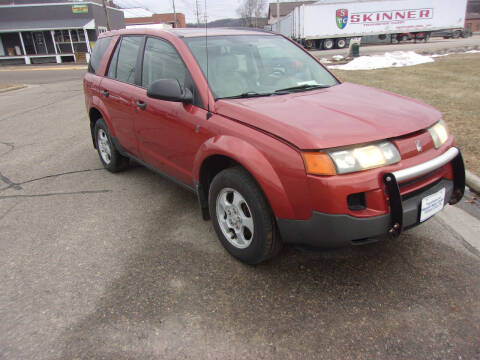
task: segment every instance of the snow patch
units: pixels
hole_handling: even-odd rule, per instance
[[[420,55],[412,51],[405,52],[401,51],[395,52],[388,52],[382,55],[364,56],[359,57],[346,64],[329,66],[330,69],[351,70],[370,70],[383,68],[411,66],[421,64],[435,62],[432,57]]]
[[[468,54],[476,53],[480,53],[480,50],[471,50],[469,51],[464,52]]]
[[[344,56],[340,55],[336,55],[332,56],[332,59],[336,61],[339,61],[344,59]]]

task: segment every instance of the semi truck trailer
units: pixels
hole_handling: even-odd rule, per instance
[[[352,1],[324,0],[316,3],[300,5],[289,14],[276,23],[272,24],[272,31],[277,32],[296,40],[308,48],[327,49],[347,47],[350,39],[365,36],[377,35],[382,40],[388,36],[398,41],[413,39],[428,40],[432,31],[450,29],[463,29],[466,15],[467,0],[390,0]]]

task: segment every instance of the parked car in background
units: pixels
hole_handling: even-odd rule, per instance
[[[208,29],[208,40],[204,29],[176,29],[169,31],[144,28],[106,32],[98,39],[84,81],[84,91],[93,143],[105,168],[113,173],[122,170],[133,160],[177,182],[197,195],[204,220],[211,218],[219,240],[230,254],[247,264],[255,264],[275,256],[284,243],[320,247],[333,247],[364,244],[388,234],[394,236],[429,219],[446,205],[458,202],[463,197],[465,178],[462,156],[439,111],[418,101],[372,88],[341,82],[298,44],[280,35],[258,31],[222,29]]]
[[[394,34],[394,36],[398,42],[414,40],[414,41],[421,40],[427,42],[430,38],[432,33],[428,32],[416,32],[414,33],[404,33]]]
[[[444,39],[455,38],[453,39],[460,38],[464,38],[472,36],[472,32],[464,29],[445,29],[447,30],[442,30],[433,32],[431,36],[438,37],[443,37]]]

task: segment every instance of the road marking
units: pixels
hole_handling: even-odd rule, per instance
[[[480,251],[480,220],[469,214],[465,211],[460,208],[453,206],[446,206],[444,210],[436,215],[444,222],[447,224],[469,244],[478,251]]]

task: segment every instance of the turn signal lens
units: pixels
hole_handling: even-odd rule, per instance
[[[428,129],[428,130],[431,135],[434,142],[435,148],[438,148],[444,144],[448,139],[449,135],[447,127],[444,121],[440,119],[440,121]]]
[[[325,153],[317,152],[304,152],[303,155],[307,173],[317,175],[336,175],[336,171],[335,166],[329,155]]]

